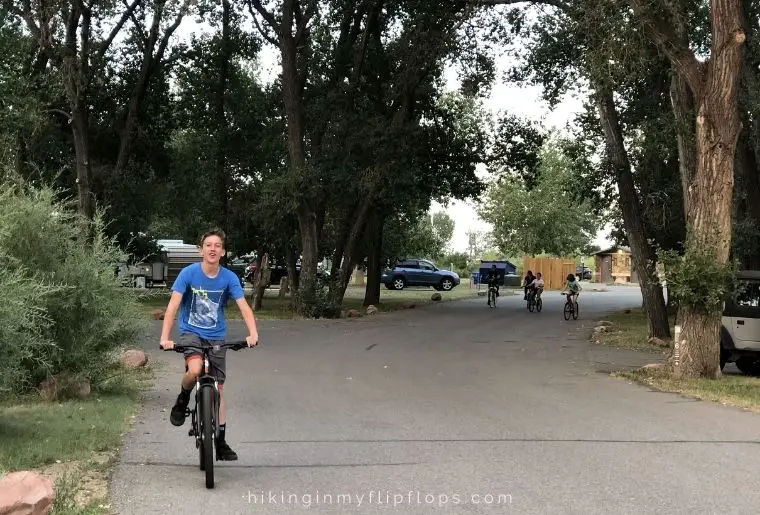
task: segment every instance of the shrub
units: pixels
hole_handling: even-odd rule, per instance
[[[8,302],[4,297],[18,296],[17,300],[3,307],[3,315],[17,334],[19,358],[14,366],[6,362],[3,367],[16,367],[10,375],[17,378],[17,384],[34,385],[49,375],[66,370],[95,384],[108,364],[108,357],[114,349],[134,342],[140,335],[143,328],[136,296],[131,289],[121,287],[116,264],[126,259],[113,241],[105,237],[102,215],[89,222],[77,213],[71,203],[59,200],[53,190],[46,188],[31,188],[5,184],[0,199],[0,256],[8,256],[3,262],[3,292],[0,302]],[[13,345],[13,339],[3,338],[2,346]]]

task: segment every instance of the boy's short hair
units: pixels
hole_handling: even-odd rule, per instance
[[[216,236],[220,238],[222,242],[222,245],[224,248],[226,240],[226,235],[221,229],[215,228],[204,233],[201,237],[199,241],[199,246],[202,247],[208,237],[212,236]]]

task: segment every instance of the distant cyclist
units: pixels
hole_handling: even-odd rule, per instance
[[[545,286],[544,280],[542,278],[542,273],[538,272],[535,278],[527,287],[533,292],[535,296],[535,301],[539,298]]]
[[[496,265],[492,265],[492,267],[489,271],[486,277],[487,279],[488,290],[490,291],[491,287],[494,287],[496,291],[495,294],[497,298],[499,295],[499,279],[500,275],[496,267]],[[488,297],[488,306],[491,306],[490,294]]]
[[[523,282],[524,292],[524,299],[522,300],[527,300],[528,291],[531,283],[535,280],[535,277],[532,271],[529,270],[526,275]]]
[[[579,283],[575,274],[568,274],[566,281],[565,290],[568,294],[568,301],[576,302],[577,297],[582,289],[581,284]]]

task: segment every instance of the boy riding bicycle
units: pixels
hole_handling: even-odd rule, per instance
[[[173,292],[165,313],[160,342],[162,349],[174,348],[174,342],[169,339],[175,316],[179,310],[180,345],[210,346],[225,340],[226,332],[224,309],[229,298],[234,299],[243,316],[249,335],[246,339],[249,348],[258,344],[258,335],[254,315],[246,300],[238,276],[218,263],[224,255],[225,234],[218,229],[203,234],[200,241],[201,262],[192,264],[182,269],[172,287]],[[212,351],[209,355],[209,372],[217,381],[220,394],[219,419],[219,437],[216,441],[216,453],[219,460],[237,460],[237,455],[225,441],[226,417],[224,397],[222,391],[226,376],[226,350]],[[186,350],[185,355],[186,371],[181,382],[181,391],[171,411],[170,420],[174,426],[183,426],[186,416],[186,411],[196,379],[201,374],[203,365],[202,356],[197,350]]]

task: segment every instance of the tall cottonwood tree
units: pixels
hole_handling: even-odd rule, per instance
[[[738,94],[741,63],[741,48],[746,38],[742,17],[741,0],[711,0],[709,4],[710,14],[710,56],[704,61],[699,60],[682,35],[675,31],[658,13],[667,12],[670,4],[645,0],[630,0],[630,4],[653,40],[668,57],[693,96],[695,116],[696,167],[685,181],[687,233],[685,260],[690,266],[705,267],[707,262],[728,265],[731,247],[735,156],[740,129]],[[717,301],[702,306],[702,299],[684,298],[681,303],[679,317],[681,330],[674,344],[672,366],[675,377],[716,377],[720,375],[719,350],[722,302]],[[723,275],[703,271],[704,288],[723,290]]]
[[[605,148],[606,168],[618,192],[616,198],[620,211],[626,238],[631,248],[633,267],[638,276],[645,310],[648,316],[650,336],[665,338],[670,336],[668,317],[663,292],[655,273],[655,251],[648,241],[647,228],[640,191],[637,186],[629,146],[621,119],[620,108],[614,100],[615,93],[642,96],[641,81],[651,73],[650,68],[659,64],[648,55],[648,49],[637,35],[631,32],[621,7],[605,0],[583,0],[575,3],[559,3],[559,9],[544,13],[534,25],[527,26],[536,39],[520,66],[515,78],[519,80],[532,80],[544,86],[546,96],[555,102],[567,85],[582,80],[589,82],[592,92],[591,97]],[[638,85],[623,91],[624,83]],[[648,81],[645,89],[651,89],[652,84]],[[635,99],[627,98],[625,102],[632,103]],[[645,174],[647,170],[639,170],[638,174]]]

